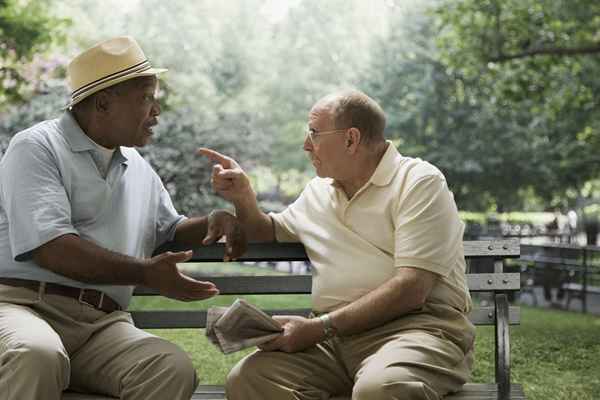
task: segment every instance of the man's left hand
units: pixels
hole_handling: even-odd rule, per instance
[[[225,210],[213,210],[208,216],[207,236],[203,239],[203,244],[207,245],[219,240],[222,236],[226,236],[226,241],[224,261],[231,261],[236,259],[246,251],[247,247],[247,239],[243,229],[234,215]]]
[[[298,316],[274,316],[273,318],[281,324],[284,330],[280,336],[268,342],[258,346],[262,351],[281,351],[289,353],[299,352],[317,344],[324,338],[324,331],[322,323],[318,318],[309,319]]]

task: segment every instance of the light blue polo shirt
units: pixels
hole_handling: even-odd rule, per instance
[[[177,213],[166,190],[157,174],[134,148],[120,147],[115,151],[105,179],[99,171],[94,159],[100,149],[80,128],[71,114],[66,111],[61,118],[45,121],[15,135],[0,163],[0,276],[51,282],[77,287],[101,290],[126,308],[131,297],[134,286],[90,285],[75,281],[38,266],[32,259],[32,251],[47,242],[64,234],[75,234],[106,249],[133,257],[148,258],[158,246],[174,237],[177,224],[186,218]]]

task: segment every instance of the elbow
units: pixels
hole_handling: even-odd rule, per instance
[[[415,311],[419,310],[423,308],[425,304],[427,299],[427,295],[424,292],[418,291],[411,296],[411,300],[408,305],[410,310],[411,311]]]

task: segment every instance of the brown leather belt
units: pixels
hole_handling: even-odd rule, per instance
[[[83,289],[47,282],[45,285],[45,293],[50,294],[59,295],[72,298],[77,300],[81,303],[102,311],[108,313],[122,309],[120,305],[107,295],[100,291],[93,289]],[[31,280],[12,278],[0,278],[0,284],[28,289],[38,292],[42,282]]]

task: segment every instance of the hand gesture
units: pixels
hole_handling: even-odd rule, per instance
[[[226,236],[226,241],[224,261],[234,260],[245,252],[247,248],[247,239],[244,231],[235,216],[225,210],[213,210],[208,216],[208,225],[206,237],[203,240],[203,244],[206,245],[213,243],[218,240],[224,235]]]
[[[322,323],[318,318],[310,319],[298,316],[273,316],[274,319],[281,324],[284,330],[281,335],[270,341],[258,346],[262,351],[275,351],[277,350],[290,353],[301,351],[317,344],[324,338],[324,331]]]
[[[180,273],[176,264],[189,260],[192,256],[192,251],[174,253],[168,252],[158,255],[147,260],[144,272],[144,285],[150,288],[157,289],[160,294],[167,297],[183,301],[203,300],[217,295],[219,291],[212,282],[204,282],[193,279]]]
[[[196,154],[202,155],[208,158],[212,161],[216,163],[213,167],[211,179],[212,185],[214,190],[225,199],[235,204],[241,204],[247,201],[255,198],[255,194],[251,186],[249,178],[237,162],[231,158],[213,150],[206,148],[199,148]]]

